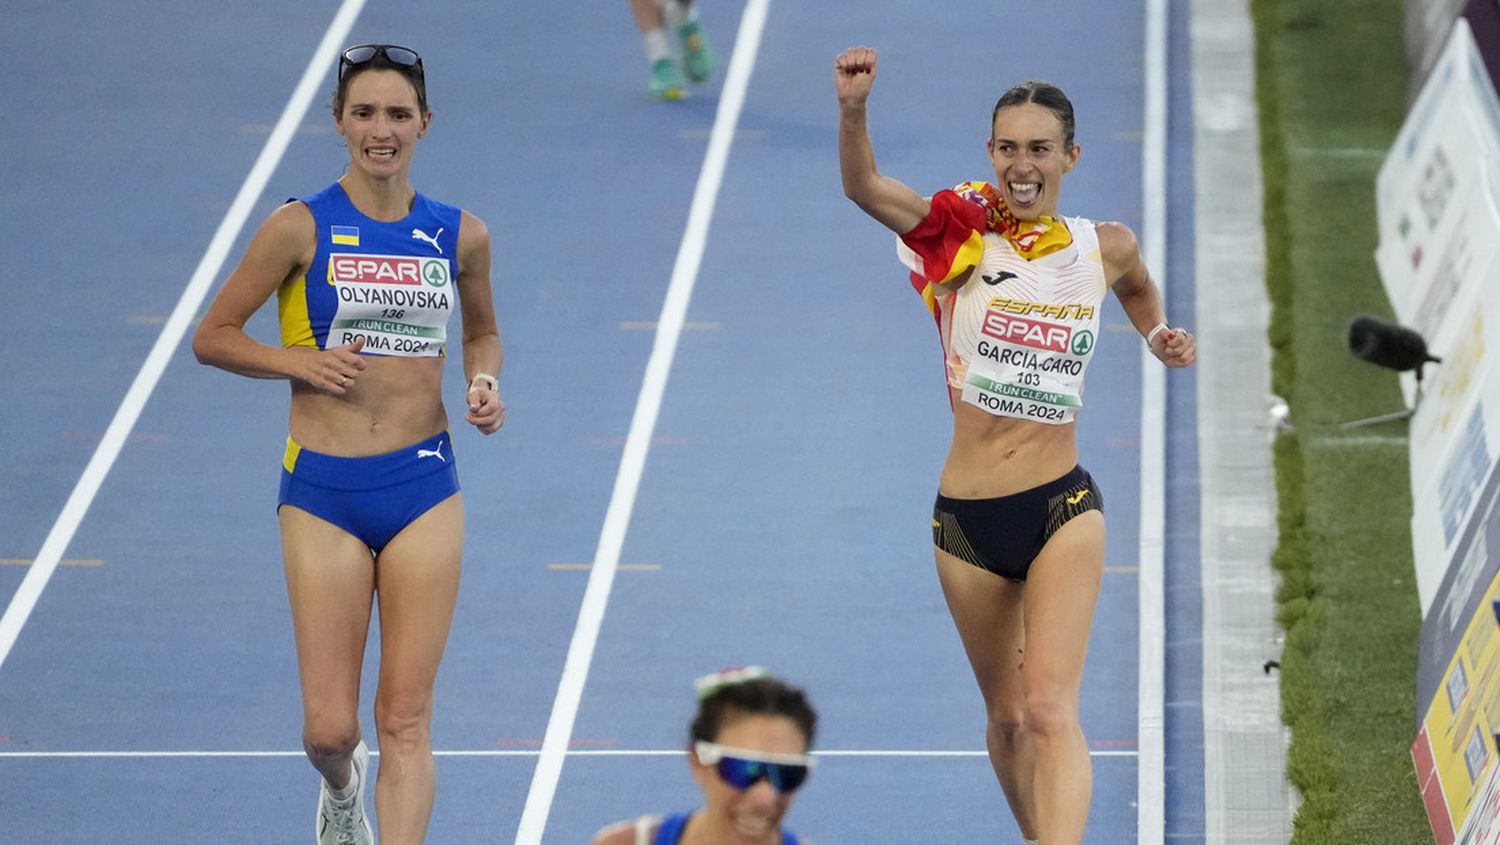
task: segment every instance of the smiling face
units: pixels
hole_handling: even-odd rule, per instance
[[[778,792],[767,779],[762,778],[744,790],[737,789],[722,779],[714,765],[702,765],[693,755],[689,755],[695,780],[703,791],[705,798],[703,812],[712,829],[724,837],[721,841],[735,845],[755,845],[781,842],[780,824],[792,801],[793,795]],[[798,723],[788,716],[738,713],[730,715],[712,741],[721,745],[752,751],[799,755],[807,752],[808,740]]]
[[[988,149],[1002,196],[1012,212],[1021,220],[1034,220],[1042,215],[1056,215],[1063,174],[1075,167],[1081,150],[1072,140],[1070,129],[1052,108],[1033,102],[1021,102],[1011,105],[1002,105],[996,109]]]
[[[375,179],[406,178],[418,139],[424,136],[432,115],[422,110],[415,87],[401,72],[387,69],[369,69],[348,78],[341,109],[335,116],[336,128],[345,139],[351,159],[351,167]]]

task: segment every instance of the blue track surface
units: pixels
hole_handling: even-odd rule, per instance
[[[1083,159],[1065,188],[1064,211],[1141,227],[1142,4],[1099,4],[1083,26],[1028,25],[1024,37],[987,2],[963,0],[913,19],[910,5],[876,0],[851,7],[773,0],[588,682],[547,829],[547,842],[580,842],[615,818],[690,807],[697,795],[681,757],[625,753],[683,748],[694,677],[725,665],[760,663],[807,687],[822,717],[821,751],[944,752],[915,756],[829,754],[791,813],[792,826],[820,842],[1010,842],[1016,835],[983,751],[983,709],[933,574],[927,518],[950,428],[937,337],[883,230],[841,196],[830,66],[839,49],[861,42],[882,50],[871,121],[882,170],[925,192],[990,174],[983,148],[991,106],[1003,87],[1027,77],[1058,82],[1077,104]],[[678,105],[648,100],[642,51],[624,0],[582,20],[542,4],[453,3],[421,8],[370,0],[349,39],[407,42],[423,52],[436,119],[412,174],[420,190],[478,213],[492,231],[509,422],[496,439],[454,429],[469,517],[465,581],[437,692],[434,744],[443,755],[430,842],[509,842],[525,801],[588,572],[551,565],[591,562],[645,366],[659,312],[718,102],[718,81]],[[180,347],[0,671],[0,843],[305,842],[317,777],[299,754],[300,707],[273,505],[285,427],[286,385],[240,379],[200,366]],[[160,3],[138,8],[23,1],[0,34],[13,118],[0,132],[10,153],[0,243],[7,331],[0,332],[0,439],[13,446],[0,473],[0,559],[35,557],[335,11],[334,2]],[[1089,843],[1135,842],[1139,343],[1112,298],[1079,429],[1082,455],[1105,493],[1111,538],[1083,696],[1083,723],[1097,757]],[[1201,728],[1170,721],[1197,696],[1196,538],[1169,531],[1168,833],[1202,839]],[[232,252],[276,205],[337,178],[347,158],[319,96]],[[1195,477],[1191,383],[1173,379],[1168,477]],[[1174,217],[1173,314],[1191,314],[1190,214]],[[707,1],[702,15],[726,63],[744,3]],[[26,565],[0,565],[0,606],[19,588]],[[1197,511],[1169,497],[1169,519],[1195,533]],[[1190,158],[1183,158],[1170,196],[1191,203]],[[450,417],[461,418],[458,361],[450,360]],[[1172,155],[1190,156],[1188,124],[1173,124]],[[1173,105],[1186,105],[1185,74],[1175,73]],[[251,332],[275,338],[269,308]]]

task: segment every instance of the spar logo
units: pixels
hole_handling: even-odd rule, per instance
[[[365,255],[334,253],[329,258],[330,281],[334,284],[422,285],[423,280],[423,261],[417,258],[404,256]],[[446,271],[442,279],[446,283]]]
[[[447,284],[449,279],[448,270],[448,262],[444,259],[423,259],[422,264],[422,277],[430,286],[440,288]]]
[[[1092,332],[1086,329],[1080,329],[1075,334],[1071,343],[1071,350],[1075,355],[1082,356],[1088,355],[1093,348],[1094,340]]]
[[[986,335],[1014,344],[1055,352],[1069,352],[1073,333],[1070,327],[1000,313],[987,309],[981,330]]]

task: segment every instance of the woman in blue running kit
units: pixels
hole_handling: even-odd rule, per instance
[[[1105,552],[1105,525],[1099,488],[1079,464],[1074,422],[1083,401],[1083,375],[1099,339],[1102,302],[1111,291],[1155,357],[1171,368],[1191,365],[1197,349],[1189,332],[1168,326],[1161,294],[1143,262],[1134,235],[1122,224],[1061,215],[1057,210],[1064,176],[1080,161],[1072,103],[1055,85],[1026,81],[1001,95],[992,113],[987,151],[995,181],[970,181],[926,197],[878,171],[867,127],[867,102],[878,70],[875,50],[857,46],[836,57],[834,78],[840,111],[839,159],[845,195],[898,236],[898,253],[912,272],[912,282],[938,320],[953,417],[953,435],[931,519],[938,578],[987,708],[986,742],[992,766],[1026,842],[1075,845],[1083,839],[1091,798],[1091,762],[1079,717],[1079,691]]]
[[[372,608],[378,601],[381,657],[374,713],[381,757],[374,800],[383,842],[393,845],[423,841],[436,789],[430,735],[435,677],[449,631],[459,583],[464,515],[441,391],[449,316],[461,311],[466,421],[488,436],[502,427],[505,411],[496,383],[503,355],[492,303],[489,234],[477,216],[417,194],[408,178],[417,143],[431,126],[421,59],[413,50],[393,45],[359,45],[341,54],[332,116],[350,154],[346,174],[323,191],[282,205],[263,223],[197,329],[193,346],[199,361],[253,378],[287,379],[291,386],[290,420],[278,512],[304,704],[303,744],[311,764],[323,775],[315,823],[319,843],[370,843],[374,838],[363,800],[369,754],[358,719],[360,676]],[[261,344],[244,333],[245,322],[273,296],[277,296],[282,338],[279,346]]]
[[[610,825],[594,836],[594,845],[810,845],[780,825],[796,790],[804,783],[814,762],[807,752],[814,738],[817,717],[804,693],[754,666],[717,673],[697,680],[699,710],[689,730],[689,760],[693,777],[704,794],[704,806],[700,810],[663,816],[644,816]]]

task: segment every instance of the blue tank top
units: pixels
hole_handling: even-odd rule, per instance
[[[669,815],[664,818],[651,845],[678,845],[686,825],[692,814],[692,812]],[[795,834],[788,831],[782,830],[782,845],[799,845],[799,841]]]
[[[337,181],[317,194],[298,199],[310,209],[316,225],[316,254],[305,275],[283,285],[278,292],[278,308],[283,346],[340,347],[363,337],[365,354],[417,357],[442,356],[445,352],[447,323],[455,306],[458,266],[456,255],[462,210],[417,193],[409,216],[397,222],[380,222],[366,216],[357,209]]]

